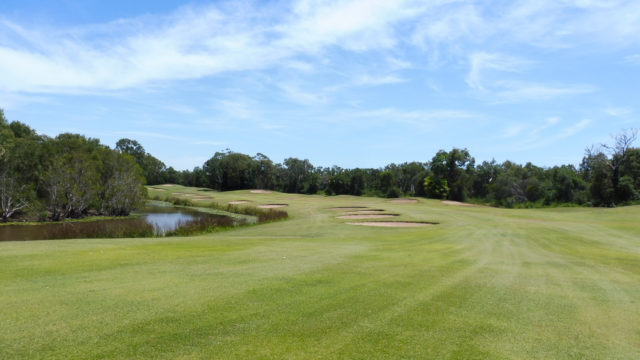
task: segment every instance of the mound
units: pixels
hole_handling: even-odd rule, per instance
[[[422,227],[426,226],[435,225],[430,223],[412,222],[358,222],[354,223],[350,222],[349,225],[363,226],[382,227]]]
[[[239,200],[235,201],[231,201],[227,203],[231,205],[236,205],[245,204],[249,203],[249,201],[243,200]]]
[[[343,219],[367,219],[384,218],[388,218],[396,216],[399,216],[396,214],[368,214],[370,215],[364,214],[358,214],[354,215],[347,215],[339,216],[336,218]]]
[[[416,203],[419,201],[415,199],[393,199],[395,200],[390,200],[391,203],[402,204],[407,204]]]
[[[250,193],[259,194],[270,194],[273,192],[269,190],[261,190],[257,189],[259,190],[251,190]]]
[[[268,204],[264,205],[260,205],[257,207],[265,209],[278,208],[285,207],[289,205],[287,204]]]

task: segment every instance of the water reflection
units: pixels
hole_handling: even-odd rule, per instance
[[[218,223],[222,226],[228,226],[233,220],[226,216],[209,214],[183,208],[177,208],[169,206],[161,206],[153,205],[141,210],[137,217],[120,219],[115,219],[80,222],[47,223],[36,225],[6,225],[0,226],[0,241],[36,240],[84,238],[112,238],[161,236],[180,228],[198,223],[204,223],[208,226],[214,226]]]

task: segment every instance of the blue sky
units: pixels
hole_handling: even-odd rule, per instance
[[[623,129],[640,127],[640,1],[607,0],[435,1],[367,0],[339,1],[306,0],[292,1],[70,1],[3,0],[0,4],[0,105],[8,119],[23,121],[45,135],[74,132],[97,138],[111,147],[123,136],[139,140],[147,151],[177,169],[191,169],[225,148],[253,155],[260,151],[278,163],[288,156],[307,158],[316,166],[379,167],[392,162],[427,161],[439,150],[465,146],[478,161],[494,159],[541,165],[578,164],[588,146],[606,141]]]

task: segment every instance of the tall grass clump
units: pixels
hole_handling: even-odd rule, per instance
[[[246,220],[234,220],[233,218],[226,216],[204,216],[206,217],[201,217],[194,220],[180,222],[175,230],[164,233],[164,236],[188,236],[213,232],[228,229],[246,224]]]
[[[286,211],[273,209],[263,209],[251,206],[240,206],[231,204],[223,205],[214,202],[206,206],[215,209],[237,214],[248,215],[257,217],[259,223],[263,223],[281,220],[288,218],[288,214]]]

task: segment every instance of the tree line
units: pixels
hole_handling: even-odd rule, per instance
[[[101,215],[120,216],[127,215],[134,209],[143,203],[146,195],[142,170],[133,157],[127,154],[100,144],[98,139],[87,138],[81,135],[66,133],[52,138],[47,136],[39,135],[27,125],[16,121],[9,123],[0,108],[0,215],[3,222],[16,218],[36,220],[60,220],[68,218],[78,218],[90,215]]]
[[[640,149],[631,147],[637,136],[637,130],[627,130],[615,137],[613,144],[605,144],[588,148],[579,166],[567,165],[548,167],[540,167],[529,163],[522,165],[511,162],[484,161],[478,165],[467,149],[440,150],[428,162],[408,162],[388,165],[382,168],[365,168],[345,169],[337,166],[327,167],[315,167],[307,159],[287,158],[281,163],[275,163],[262,153],[252,156],[228,150],[216,153],[202,165],[191,170],[177,171],[146,152],[137,141],[129,139],[118,140],[116,148],[123,153],[131,155],[140,166],[148,184],[174,183],[188,186],[205,187],[223,191],[256,188],[274,190],[288,193],[395,197],[404,196],[414,196],[461,201],[470,201],[504,207],[531,207],[570,204],[598,206],[611,206],[633,202],[640,198]]]

